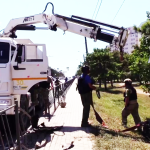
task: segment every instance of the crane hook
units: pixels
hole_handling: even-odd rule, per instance
[[[53,3],[49,2],[48,2],[45,7],[45,11],[44,9],[43,14],[46,10],[49,3],[50,4],[52,5],[52,13],[54,16],[54,7]]]

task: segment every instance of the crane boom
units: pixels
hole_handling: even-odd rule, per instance
[[[86,37],[96,40],[99,40],[113,44],[111,43],[117,42],[118,47],[120,47],[122,48],[125,44],[127,38],[128,32],[125,28],[112,25],[100,22],[85,18],[76,16],[72,16],[71,18],[53,13],[54,14],[49,15],[49,14],[42,13],[40,14],[34,15],[26,17],[18,18],[10,20],[10,21],[4,30],[3,34],[0,36],[4,37],[8,37],[15,38],[17,37],[15,33],[18,30],[36,30],[36,27],[32,24],[42,23],[46,24],[50,30],[57,31],[57,28],[61,29],[64,31],[68,31]],[[100,25],[105,26],[111,28],[110,30],[101,28]],[[117,33],[118,35],[118,37],[114,36],[116,35],[111,33]],[[103,29],[104,30],[106,31],[104,33]]]

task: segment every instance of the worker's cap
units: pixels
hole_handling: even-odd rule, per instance
[[[126,82],[132,83],[132,80],[128,78],[123,81]]]
[[[86,65],[82,67],[82,72],[85,72],[90,70],[89,66]]]

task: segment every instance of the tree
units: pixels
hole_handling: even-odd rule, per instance
[[[105,82],[104,83],[105,90],[107,90],[107,79],[111,79],[112,82],[112,78],[114,74],[113,65],[112,59],[113,60],[111,53],[109,49],[94,49],[94,52],[90,54],[87,56],[87,60],[89,63],[91,72],[91,76],[96,77],[99,82],[99,87],[101,87],[101,81]],[[113,87],[113,84],[112,85]]]
[[[95,49],[94,50],[92,53],[88,54],[86,58],[86,63],[87,61],[90,68],[90,74],[94,79],[98,80],[99,84],[99,87],[101,87],[101,84],[103,81],[104,85],[106,91],[107,89],[107,81],[109,82],[110,80],[112,88],[113,86],[113,79],[120,79],[125,78],[128,74],[129,76],[129,54],[125,53],[123,61],[120,61],[120,53],[117,51],[115,51],[111,52],[110,49],[97,49],[99,48]],[[80,71],[81,65],[79,65],[78,69],[77,74],[81,73],[81,69]],[[83,64],[85,64],[84,62]]]
[[[54,69],[49,67],[49,68],[51,71],[51,76],[56,77],[65,77],[65,76],[62,72],[58,72],[58,71]]]
[[[140,28],[134,27],[136,31],[141,32],[142,36],[141,40],[139,41],[141,42],[139,47],[137,46],[135,46],[135,49],[132,54],[130,58],[131,65],[130,66],[130,70],[131,70],[133,74],[138,74],[139,76],[140,84],[142,80],[143,82],[144,80],[144,87],[143,85],[144,90],[150,91],[149,90],[149,85],[147,83],[149,82],[150,78],[150,64],[148,64],[148,60],[150,55],[150,20],[147,20]]]

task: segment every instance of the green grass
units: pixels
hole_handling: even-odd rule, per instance
[[[110,89],[106,92],[102,89],[101,95],[101,99],[98,99],[94,90],[93,95],[93,99],[95,108],[100,115],[103,119],[110,129],[106,129],[101,126],[96,120],[92,108],[91,109],[90,118],[93,122],[93,124],[96,129],[94,134],[96,135],[95,138],[95,146],[94,146],[96,150],[102,149],[110,150],[114,149],[120,150],[133,149],[138,150],[136,149],[142,150],[146,150],[150,149],[150,145],[145,142],[147,142],[141,135],[134,131],[135,132],[120,133],[113,131],[116,130],[121,130],[125,129],[121,126],[121,114],[122,110],[124,107],[123,96],[123,92],[124,88],[113,88],[115,89]],[[150,98],[146,95],[142,94],[138,94],[139,109],[139,113],[142,121],[146,121],[146,118],[150,118],[150,109],[149,111],[150,105]],[[128,118],[128,125],[129,127],[134,126],[134,122],[132,117],[131,114]]]

